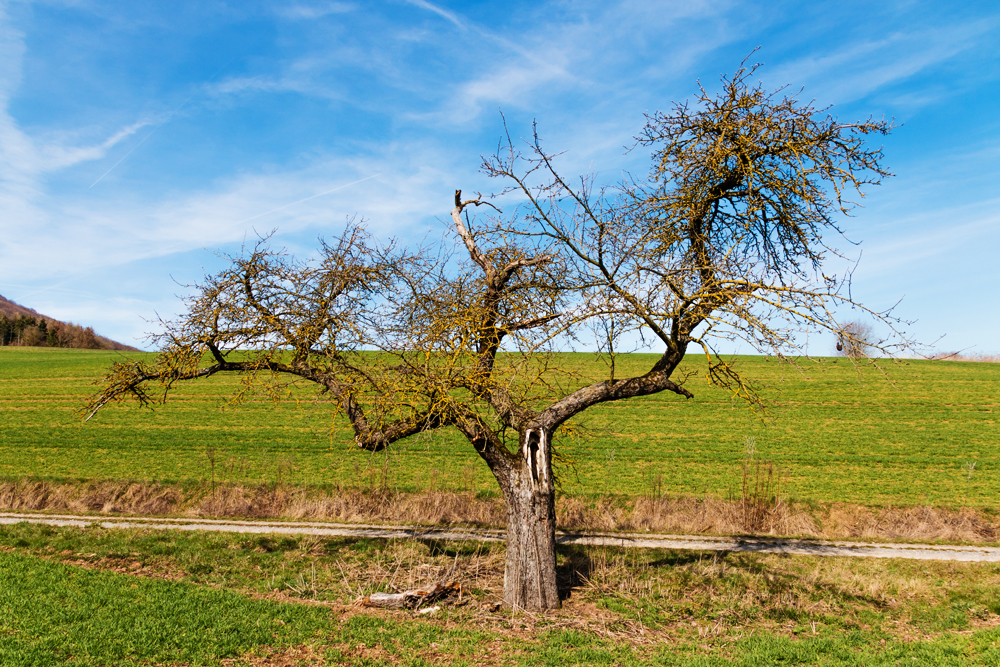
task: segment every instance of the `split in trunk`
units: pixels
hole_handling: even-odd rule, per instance
[[[528,430],[522,438],[523,445],[520,465],[514,468],[501,484],[508,515],[503,603],[509,608],[535,611],[558,608],[560,604],[556,578],[555,527],[555,497],[552,479],[550,440],[543,429]]]

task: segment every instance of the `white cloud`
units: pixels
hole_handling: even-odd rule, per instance
[[[351,12],[357,9],[354,4],[342,2],[325,2],[327,3],[305,4],[296,4],[285,6],[279,6],[274,10],[277,15],[290,20],[313,20],[333,14],[341,14]]]
[[[408,3],[436,14],[460,28],[465,28],[464,24],[455,13],[446,10],[435,4],[422,0],[404,0]]]
[[[192,256],[212,266],[219,263],[208,251],[219,248],[234,251],[242,241],[253,243],[258,235],[278,230],[271,243],[305,257],[315,251],[316,237],[337,234],[351,216],[364,219],[374,235],[384,241],[394,237],[417,242],[426,235],[437,236],[446,229],[434,219],[446,220],[456,187],[472,191],[482,184],[471,170],[464,170],[433,145],[391,144],[355,158],[327,156],[301,169],[248,173],[210,184],[202,190],[155,202],[117,198],[96,204],[91,200],[63,200],[49,210],[35,210],[36,219],[51,230],[46,234],[5,235],[0,251],[0,293],[56,317],[94,325],[99,332],[132,344],[148,330],[155,311],[170,317],[182,304],[172,295],[186,291],[171,279],[185,284],[202,279],[200,267],[184,257]],[[44,257],[47,268],[43,278],[35,270],[39,257]]]
[[[55,282],[66,276],[143,259],[240,242],[246,235],[279,227],[281,236],[293,241],[300,233],[323,234],[341,228],[346,216],[357,214],[371,221],[371,226],[382,235],[402,234],[425,223],[428,217],[438,213],[446,215],[450,204],[449,193],[461,185],[453,174],[454,165],[431,145],[389,145],[376,154],[351,158],[331,156],[296,170],[273,173],[249,173],[215,183],[201,191],[158,202],[114,200],[95,207],[93,200],[64,200],[57,208],[35,214],[53,228],[53,234],[11,235],[0,252],[0,279],[10,280],[31,271],[39,256],[47,256],[48,274]]]
[[[8,110],[10,101],[21,83],[22,60],[25,51],[24,34],[9,26],[0,6],[0,209],[5,212],[0,218],[0,231],[7,240],[0,255],[10,255],[10,248],[17,245],[25,230],[33,227],[40,230],[46,226],[47,216],[41,204],[46,195],[43,180],[47,175],[83,162],[99,159],[105,156],[107,151],[153,121],[142,120],[122,128],[96,145],[71,145],[53,137],[48,141],[32,138],[20,128]],[[18,263],[10,256],[2,258],[8,263]]]
[[[996,248],[1000,241],[1000,214],[995,213],[1000,205],[1000,198],[956,207],[944,207],[918,215],[896,218],[878,237],[862,243],[863,259],[860,265],[867,279],[882,278],[903,271],[927,267],[925,274],[935,273],[933,267],[944,265],[936,259],[959,250],[967,251],[971,243],[978,250],[985,246]]]
[[[372,86],[415,93],[420,102],[397,115],[438,128],[470,125],[500,107],[534,109],[556,101],[562,94],[584,94],[598,89],[611,98],[649,94],[645,86],[634,79],[661,80],[666,76],[678,76],[700,56],[734,38],[725,18],[727,5],[698,2],[676,3],[665,6],[634,2],[614,5],[580,3],[539,10],[517,23],[517,29],[481,24],[426,0],[404,0],[448,21],[461,31],[437,32],[390,24],[378,27],[385,37],[372,44],[333,29],[322,51],[308,51],[278,64],[280,72],[233,77],[213,87],[218,94],[295,92],[307,96],[337,100],[361,107],[377,108],[391,99],[384,96],[371,99],[367,90],[349,90],[337,84],[342,72],[361,69],[378,80]],[[410,62],[414,41],[440,58],[452,60],[451,72],[437,80],[432,71],[416,70]],[[682,22],[712,19],[712,28],[706,35],[681,29]],[[632,61],[638,48],[647,62],[638,69]],[[673,28],[676,34],[665,43],[655,35]]]
[[[883,39],[849,44],[843,48],[827,55],[806,57],[760,72],[769,80],[781,85],[793,81],[795,86],[805,85],[807,94],[812,97],[819,91],[824,99],[838,103],[854,101],[892,84],[905,80],[933,66],[944,62],[975,45],[979,39],[996,30],[997,22],[981,20],[972,23],[947,26],[936,29],[894,33]]]
[[[542,87],[567,82],[572,78],[564,68],[559,65],[557,59],[564,54],[554,54],[554,61],[546,64],[514,65],[505,66],[478,79],[463,84],[453,97],[454,103],[444,110],[445,117],[452,123],[465,123],[479,116],[485,106],[489,104],[493,108],[508,106],[520,108],[530,105],[531,93]]]
[[[678,38],[662,43],[652,36],[679,26],[682,21],[720,16],[726,10],[724,5],[690,2],[665,6],[642,3],[601,4],[589,5],[581,3],[567,6],[565,13],[549,17],[540,12],[539,19],[514,38],[482,26],[466,21],[472,32],[496,46],[496,50],[481,47],[468,56],[475,65],[473,76],[452,84],[448,95],[434,111],[411,114],[415,118],[442,125],[468,124],[480,118],[483,112],[493,114],[498,107],[540,110],[567,94],[587,94],[600,89],[602,98],[621,100],[617,108],[625,108],[650,92],[642,85],[651,80],[661,83],[667,71],[675,77],[701,54],[718,47],[733,38],[722,20],[709,37],[689,38],[679,30]],[[648,62],[638,68],[633,60],[637,57]],[[571,116],[567,107],[562,114]]]

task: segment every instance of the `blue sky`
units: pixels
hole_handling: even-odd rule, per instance
[[[54,317],[89,325],[106,336],[140,346],[155,317],[177,314],[185,285],[222,266],[214,251],[233,252],[258,233],[277,229],[276,242],[304,255],[356,213],[378,236],[414,240],[439,233],[457,187],[469,192],[493,188],[477,171],[481,154],[492,152],[502,132],[501,109],[515,137],[529,135],[532,119],[566,174],[592,172],[613,183],[625,171],[646,174],[648,154],[627,150],[648,113],[690,97],[700,80],[710,91],[756,47],[760,78],[770,87],[788,84],[845,121],[892,116],[900,126],[885,142],[886,163],[894,173],[843,226],[857,246],[838,244],[861,257],[854,279],[854,295],[875,309],[898,305],[917,339],[946,351],[1000,352],[1000,8],[995,2],[553,2],[381,2],[221,3],[0,2],[0,294]],[[811,340],[813,354],[830,354],[833,339]]]

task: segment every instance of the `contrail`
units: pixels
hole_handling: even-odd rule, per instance
[[[76,276],[36,290],[25,295],[18,295],[18,298],[22,300],[35,295],[61,286],[78,280],[78,276]],[[77,294],[91,294],[86,292],[77,292]]]
[[[165,119],[151,131],[110,168],[91,184],[88,189],[92,188],[99,182],[109,173],[120,164],[133,152],[147,140],[161,125],[167,121]],[[170,114],[167,119],[174,114]]]
[[[254,216],[240,222],[241,225],[272,213],[277,212],[312,199],[331,193],[344,188],[352,186],[379,176],[382,174],[378,173],[371,176],[349,183],[341,185],[331,189],[296,201],[271,210]]]
[[[163,125],[168,121],[177,113],[196,95],[198,91],[193,93],[173,111],[171,112],[158,124],[141,140],[110,168],[91,184],[88,189],[91,189],[120,164],[151,136]]]
[[[139,142],[130,150],[116,163],[91,184],[88,189],[92,188],[104,178],[109,173],[113,170],[163,125],[167,122],[200,92],[200,88],[195,91],[175,109],[171,112],[158,124]],[[216,78],[232,63],[233,58],[221,68],[201,85],[203,86],[211,82]]]

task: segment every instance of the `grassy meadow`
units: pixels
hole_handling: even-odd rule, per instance
[[[939,361],[911,361],[889,367],[890,382],[873,370],[858,371],[846,360],[803,361],[798,368],[761,357],[743,357],[737,362],[744,373],[758,381],[771,407],[768,415],[755,414],[724,391],[707,385],[697,360],[689,363],[691,400],[669,393],[596,407],[584,416],[585,435],[560,440],[559,451],[569,462],[558,469],[564,495],[727,496],[737,490],[746,437],[754,438],[759,455],[774,462],[780,476],[782,495],[802,500],[878,505],[992,506],[1000,480],[1000,427],[996,424],[1000,394],[1000,364]],[[123,353],[85,350],[0,347],[0,480],[134,480],[197,485],[210,481],[241,484],[282,483],[320,487],[363,488],[384,485],[399,491],[449,490],[491,495],[496,487],[484,465],[455,432],[423,434],[377,455],[354,450],[346,420],[331,421],[331,406],[307,387],[293,389],[291,399],[226,406],[237,378],[219,376],[178,386],[165,405],[149,410],[127,404],[109,406],[87,424],[76,416],[95,379]],[[559,361],[582,378],[598,378],[604,369],[592,354],[565,354]],[[648,369],[651,355],[629,355],[618,359],[618,377]]]

